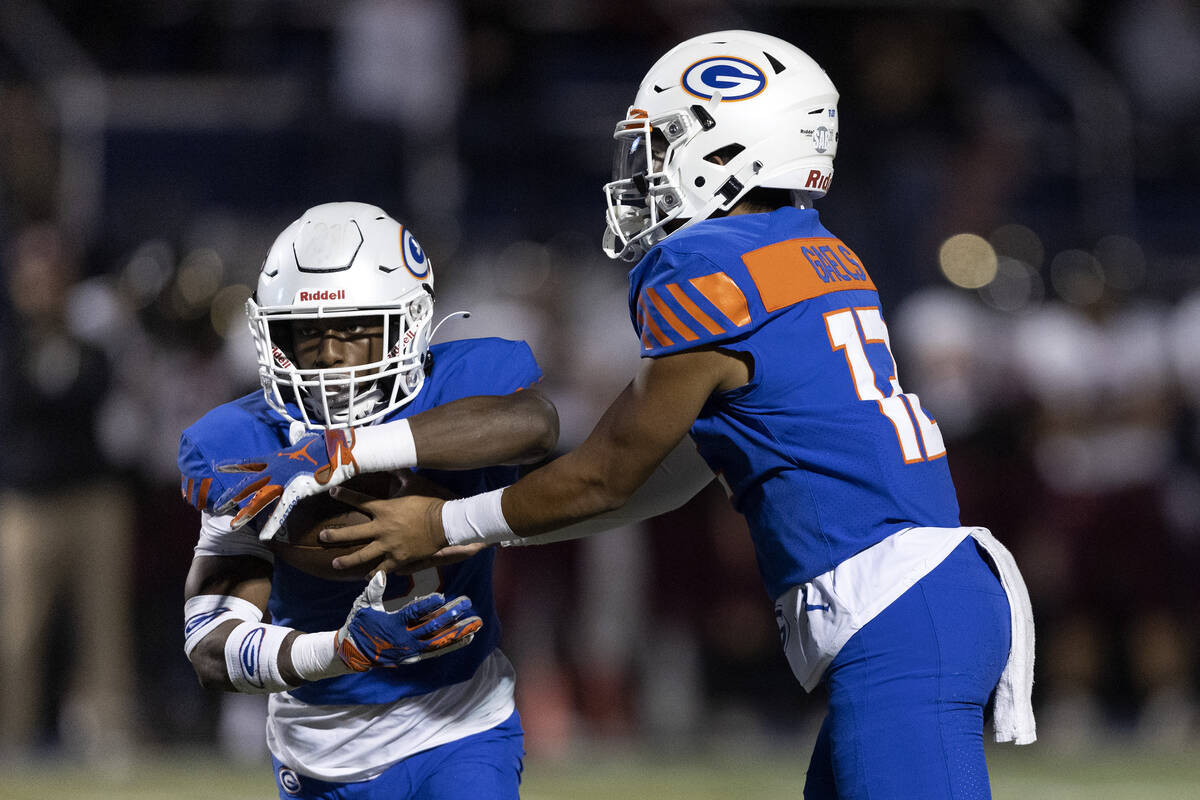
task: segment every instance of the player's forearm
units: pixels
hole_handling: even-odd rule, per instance
[[[622,507],[641,482],[628,470],[621,469],[617,464],[604,464],[578,450],[565,455],[543,468],[536,470],[505,490],[502,497],[503,515],[515,535],[522,537],[539,534],[586,520]]]
[[[231,680],[225,656],[227,642],[230,634],[239,625],[235,620],[226,623],[205,638],[192,652],[189,657],[201,686],[209,690],[233,692],[238,691]],[[284,639],[280,646],[278,658],[281,676],[289,685],[298,686],[305,682],[294,670],[291,659],[291,650],[293,642],[300,635],[300,631],[291,631]]]
[[[263,572],[271,567],[257,558],[198,556],[192,563],[184,607],[184,652],[192,664],[201,685],[211,690],[261,693],[286,690],[308,682],[351,671],[335,650],[336,631],[310,634],[262,622],[271,584]]]
[[[598,445],[605,437],[599,428],[580,448],[529,474],[511,486],[460,500],[440,501],[426,507],[426,516],[419,525],[435,548],[444,545],[454,546],[476,543],[518,543],[520,539],[579,524],[624,507],[663,457],[654,450],[635,453],[632,447]]]
[[[440,519],[423,523],[432,542],[459,545],[477,542],[496,543],[539,534],[578,523],[622,507],[683,438],[704,397],[698,390],[689,404],[677,391],[665,391],[648,403],[646,389],[636,380],[613,402],[584,443],[575,450],[534,471],[506,489],[439,505]]]
[[[553,404],[535,390],[528,390],[501,396],[472,396],[435,407],[410,418],[354,429],[352,449],[356,472],[365,473],[421,467],[432,469],[463,470],[506,464],[532,463],[543,459],[552,452],[558,437],[558,416]]]
[[[549,455],[557,443],[559,428],[557,411],[551,402],[537,391],[527,390],[503,396],[478,396],[465,398],[428,410],[410,419],[418,466],[434,469],[473,469],[502,464],[522,464],[540,461]]]
[[[671,454],[666,457],[646,482],[641,485],[625,503],[618,508],[598,514],[582,521],[542,534],[530,535],[504,543],[507,545],[538,545],[586,537],[609,530],[643,521],[680,507],[713,481],[715,475],[700,455],[694,443],[689,437],[685,437]]]
[[[261,624],[244,629],[238,621],[228,621],[206,636],[188,655],[202,687],[209,690],[233,692],[261,692],[284,691],[313,681],[351,672],[336,654],[336,631],[307,634],[280,626]],[[260,670],[259,663],[271,662],[274,669]]]

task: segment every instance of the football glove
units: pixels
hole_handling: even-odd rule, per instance
[[[482,621],[474,612],[469,598],[462,596],[447,602],[443,595],[436,593],[417,598],[396,611],[385,611],[382,600],[386,584],[386,575],[378,571],[355,601],[345,623],[337,633],[335,642],[338,655],[352,671],[361,672],[376,667],[393,667],[443,655],[468,645],[482,625]]]
[[[355,434],[352,430],[327,430],[322,433],[305,433],[297,438],[293,445],[265,458],[223,462],[215,466],[219,473],[247,473],[245,478],[216,498],[213,508],[217,514],[235,513],[230,522],[231,529],[238,530],[275,502],[275,508],[259,533],[260,540],[268,541],[274,537],[287,515],[300,499],[318,494],[342,483],[359,472],[353,453]]]

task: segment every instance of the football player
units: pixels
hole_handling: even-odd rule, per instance
[[[839,129],[838,93],[826,73],[807,54],[774,36],[727,30],[690,39],[665,54],[648,72],[626,117],[617,124],[613,180],[605,186],[607,225],[604,248],[611,257],[631,261],[629,312],[646,361],[580,447],[506,488],[459,500],[414,497],[364,503],[373,521],[321,534],[327,542],[373,538],[374,542],[337,562],[347,567],[385,555],[385,567],[432,555],[442,547],[536,537],[622,505],[689,433],[712,470],[722,475],[735,507],[748,519],[761,571],[793,672],[807,691],[825,681],[830,703],[807,774],[806,798],[981,798],[989,795],[982,733],[985,707],[994,691],[995,737],[1027,744],[1036,736],[1029,698],[1032,679],[1032,617],[1024,584],[1011,557],[985,528],[962,526],[940,429],[916,396],[901,389],[878,294],[866,266],[851,246],[823,227],[812,204],[830,188]]]
[[[270,694],[267,735],[281,797],[517,798],[524,739],[513,699],[514,669],[497,646],[500,631],[492,596],[493,548],[468,547],[409,575],[375,574],[369,582],[324,580],[275,558],[261,510],[272,503],[290,509],[303,483],[312,495],[361,472],[422,468],[421,475],[460,496],[511,484],[517,465],[545,458],[557,441],[557,412],[535,387],[541,372],[525,342],[475,338],[430,346],[434,301],[432,265],[411,232],[377,207],[359,203],[331,203],[311,208],[280,234],[263,264],[255,296],[247,304],[263,390],[215,408],[182,433],[179,455],[183,495],[201,511],[200,534],[185,591],[185,650],[205,688]]]

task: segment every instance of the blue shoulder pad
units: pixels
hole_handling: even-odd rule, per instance
[[[244,475],[216,473],[215,464],[254,456],[288,444],[287,431],[289,423],[267,406],[260,391],[214,408],[185,430],[180,437],[178,464],[181,475],[181,493],[187,502],[200,510],[213,511],[212,502],[239,481]]]
[[[430,349],[434,356],[433,387],[427,382],[426,388],[431,390],[428,400],[431,405],[444,403],[456,398],[477,395],[497,395],[508,394],[534,385],[542,379],[542,372],[526,342],[492,337],[484,338],[456,340],[435,345]]]
[[[780,220],[769,213],[706,221],[672,236],[652,249],[630,273],[630,315],[642,343],[642,355],[652,357],[740,339],[791,307],[835,291],[876,290],[859,259],[846,245],[822,229],[793,228],[776,231],[769,228]]]
[[[225,482],[226,476],[216,473],[211,462],[203,454],[186,432],[180,438],[178,464],[181,474],[181,493],[185,501],[201,511],[212,511],[210,502],[224,492],[228,487]]]

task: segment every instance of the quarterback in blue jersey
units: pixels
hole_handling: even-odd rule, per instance
[[[411,232],[376,207],[359,203],[332,203],[312,208],[280,234],[264,263],[255,296],[248,304],[263,390],[218,407],[182,432],[179,455],[183,496],[201,511],[200,536],[185,591],[185,649],[204,687],[270,694],[267,737],[281,797],[404,798],[451,800],[480,797],[517,798],[524,739],[513,701],[513,668],[497,647],[500,630],[492,596],[493,548],[473,547],[443,554],[403,574],[376,573],[367,579],[331,580],[284,558],[278,544],[303,534],[259,513],[270,505],[290,511],[299,499],[339,485],[361,474],[420,469],[405,480],[458,497],[501,487],[517,479],[516,465],[543,459],[557,441],[557,412],[533,387],[542,376],[527,344],[497,339],[474,339],[430,345],[433,304],[433,268]]]
[[[604,245],[609,256],[637,262],[630,273],[629,312],[646,361],[580,447],[504,489],[458,500],[409,497],[366,504],[374,520],[321,535],[330,542],[371,537],[375,541],[337,562],[347,568],[372,557],[392,565],[472,542],[535,541],[626,503],[689,434],[712,471],[724,477],[734,505],[747,519],[789,664],[806,690],[825,682],[830,703],[804,785],[807,798],[982,798],[990,795],[983,745],[984,709],[993,694],[995,738],[1024,744],[1036,738],[1031,705],[1033,619],[1023,581],[1010,555],[985,528],[961,526],[943,441],[936,420],[900,385],[879,297],[866,266],[851,246],[823,227],[811,203],[829,189],[838,139],[838,92],[820,66],[799,49],[774,37],[743,30],[697,36],[669,51],[649,71],[627,116],[617,126],[613,181],[606,185],[608,228]]]

